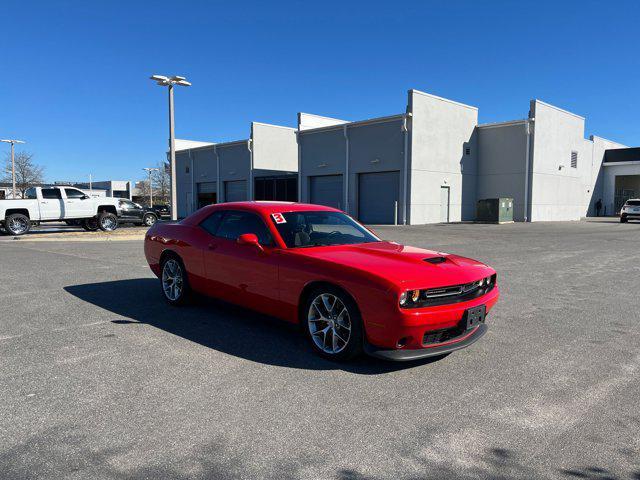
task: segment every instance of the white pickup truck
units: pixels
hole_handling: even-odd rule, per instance
[[[110,197],[90,197],[77,188],[64,186],[54,187],[31,187],[25,193],[25,198],[19,199],[0,200],[0,224],[8,234],[18,236],[27,233],[33,224],[38,224],[42,222],[61,221],[82,226],[89,231],[94,231],[100,229],[104,231],[114,231],[118,226],[118,218],[121,214],[119,206],[119,199]]]

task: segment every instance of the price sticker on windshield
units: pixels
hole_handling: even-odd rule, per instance
[[[281,213],[272,213],[271,215],[276,224],[281,224],[286,223],[286,219],[284,217]]]

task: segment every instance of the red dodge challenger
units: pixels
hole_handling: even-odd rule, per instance
[[[346,361],[362,352],[387,360],[410,360],[440,355],[469,346],[486,332],[485,317],[500,296],[494,269],[474,260],[381,240],[372,232],[341,211],[326,206],[281,202],[239,202],[206,206],[178,223],[153,225],[145,237],[145,254],[151,269],[160,278],[163,295],[172,306],[184,303],[192,291],[214,297],[301,325],[315,350],[323,357]]]

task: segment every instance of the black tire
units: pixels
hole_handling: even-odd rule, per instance
[[[300,313],[300,322],[312,347],[316,353],[325,358],[336,361],[348,361],[361,354],[363,345],[363,332],[361,316],[358,307],[352,298],[339,288],[327,285],[313,290],[306,298]],[[334,298],[338,299],[341,303],[335,302],[331,309],[327,308],[324,300],[328,299],[330,305]],[[348,317],[345,317],[342,311],[343,306]],[[350,329],[346,328],[347,322]],[[311,318],[315,316],[315,321]],[[311,330],[315,328],[315,333]]]
[[[180,306],[188,303],[191,297],[191,290],[189,285],[185,267],[181,259],[175,254],[167,255],[162,259],[160,273],[160,284],[162,295],[166,302],[173,306]],[[180,285],[180,292],[176,295],[172,295],[176,292],[168,285],[171,283],[174,285]],[[169,276],[180,280],[179,283],[167,282]]]
[[[117,216],[111,213],[107,212],[102,212],[97,216],[97,221],[99,229],[106,232],[110,232],[116,230],[118,227],[118,220]]]
[[[84,219],[82,222],[82,227],[87,231],[91,231],[91,232],[99,230],[98,221],[96,217],[92,217],[90,218]]]
[[[142,221],[142,225],[149,227],[153,226],[157,221],[157,216],[154,214],[150,213],[146,213],[143,217]]]
[[[627,223],[628,221],[629,220],[625,217],[620,217],[620,223]]]
[[[25,215],[19,213],[15,213],[7,216],[5,220],[4,227],[8,234],[15,236],[20,236],[28,233],[31,227],[31,222],[29,218]]]

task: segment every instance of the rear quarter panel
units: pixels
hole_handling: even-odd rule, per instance
[[[160,261],[164,252],[172,252],[178,255],[185,265],[191,287],[200,292],[205,291],[205,284],[203,252],[208,243],[208,236],[200,227],[177,223],[175,224],[156,224],[146,233],[144,248],[145,256],[151,269],[156,275],[160,277]]]

